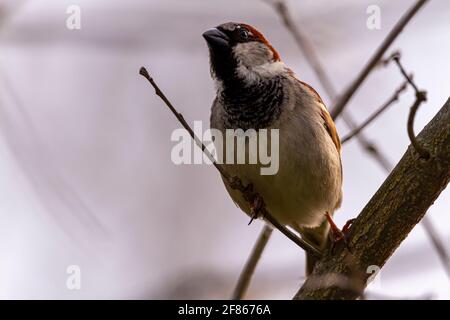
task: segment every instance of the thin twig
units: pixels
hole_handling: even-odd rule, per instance
[[[253,190],[252,184],[244,186],[241,180],[237,177],[232,177],[228,175],[221,164],[217,163],[212,155],[201,141],[196,136],[191,128],[187,123],[181,113],[179,113],[163,93],[144,67],[141,67],[139,74],[147,79],[155,90],[155,94],[161,98],[182,125],[189,133],[192,138],[201,149],[202,151],[209,159],[222,176],[230,185],[234,189],[239,190],[242,194],[245,200],[251,204],[253,204],[255,199],[260,196]],[[263,216],[265,220],[272,224],[276,228],[300,247],[309,253],[317,257],[321,257],[322,255],[320,251],[310,244],[297,236],[287,228],[279,223],[268,211],[264,205],[261,208],[259,213]]]
[[[266,245],[271,235],[273,230],[270,226],[266,224],[260,234],[243,269],[240,275],[232,296],[232,300],[241,300],[246,293],[259,260]]]
[[[307,61],[312,67],[316,74],[321,84],[329,98],[333,100],[337,97],[337,93],[330,78],[324,68],[318,57],[313,45],[307,36],[301,32],[301,30],[295,23],[286,4],[283,0],[278,0],[272,3],[276,12],[277,12],[290,33],[292,34],[298,46],[303,53]],[[371,155],[388,173],[391,170],[392,166],[386,156],[382,154],[378,147],[366,137],[364,133],[360,132],[356,137],[356,138],[365,151]],[[343,120],[347,127],[352,131],[357,129],[356,123],[351,115],[343,111],[342,116]]]
[[[341,139],[341,143],[343,144],[347,142],[351,139],[356,136],[365,128],[378,117],[388,108],[395,102],[399,100],[400,94],[406,90],[408,83],[406,80],[393,94],[390,98],[371,115],[361,124],[355,129],[351,131],[348,135]]]
[[[155,94],[160,97],[177,119],[188,132],[197,145],[206,155],[223,177],[228,177],[224,170],[222,166],[217,163],[211,153],[207,150],[205,146],[195,135],[192,129],[187,123],[184,118],[182,114],[178,112],[175,108],[160,89],[148,72],[143,66],[138,73],[148,80],[155,90]]]
[[[380,60],[379,65],[383,67],[385,67],[389,64],[395,59],[393,58],[399,57],[399,58],[401,57],[401,53],[400,50],[395,50],[387,57]]]
[[[416,93],[420,93],[418,92],[420,91],[417,86],[414,82],[412,76],[407,73],[400,61],[401,56],[399,52],[397,52],[392,56],[391,56],[393,61],[395,62],[399,69],[401,73],[408,82],[413,88]]]
[[[448,277],[450,277],[450,258],[446,250],[444,245],[438,236],[438,234],[430,220],[425,215],[422,221],[422,225],[425,229],[428,232],[426,232],[433,244],[443,265]]]
[[[381,59],[385,53],[407,24],[420,9],[429,0],[418,0],[400,19],[389,33],[380,46],[354,81],[341,97],[339,99],[331,111],[332,118],[336,119],[341,113],[354,94]]]
[[[417,111],[421,104],[427,100],[426,91],[420,90],[413,80],[412,76],[408,75],[400,60],[401,55],[397,52],[390,56],[390,59],[395,62],[399,69],[402,75],[415,91],[416,99],[410,109],[409,116],[408,114],[407,129],[408,135],[412,145],[421,158],[425,159],[429,159],[430,154],[418,141],[414,133],[414,121]]]
[[[366,152],[383,168],[386,173],[389,173],[392,169],[393,165],[388,158],[375,143],[369,140],[366,136],[362,130],[356,137],[356,139],[361,146],[364,150]],[[346,125],[351,131],[356,129],[357,125],[350,113],[344,111],[341,115],[343,120]]]
[[[430,154],[417,139],[413,129],[414,124],[414,120],[418,109],[422,103],[422,102],[426,101],[426,91],[419,91],[416,95],[416,99],[412,106],[411,105],[410,112],[408,118],[407,125],[407,129],[408,135],[412,145],[421,158],[427,160],[430,158]]]
[[[275,10],[279,15],[283,22],[285,26],[292,35],[296,43],[305,56],[306,59],[313,69],[317,76],[324,89],[330,97],[334,98],[336,95],[336,90],[335,90],[331,80],[327,73],[324,69],[316,53],[313,48],[313,46],[308,37],[301,32],[300,28],[297,27],[285,2],[281,0],[277,0],[273,2],[273,6]]]

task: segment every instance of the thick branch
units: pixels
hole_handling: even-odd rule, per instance
[[[412,229],[421,219],[429,208],[444,189],[450,180],[450,98],[439,112],[422,131],[417,138],[430,152],[429,160],[420,159],[412,146],[409,147],[400,161],[360,214],[350,230],[348,242],[352,252],[343,247],[338,248],[334,254],[324,257],[316,266],[313,272],[296,295],[295,299],[355,299],[360,295],[370,274],[365,271],[370,266],[377,266],[381,268]]]

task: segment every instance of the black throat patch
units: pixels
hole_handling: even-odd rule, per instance
[[[275,77],[263,79],[250,85],[246,83],[241,79],[235,78],[231,81],[223,81],[223,90],[219,94],[218,98],[225,110],[225,128],[230,129],[254,129],[256,130],[269,127],[273,122],[279,118],[284,95],[283,88],[283,77],[279,76]]]

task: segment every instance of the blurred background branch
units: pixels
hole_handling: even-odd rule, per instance
[[[240,275],[234,290],[231,299],[234,300],[239,300],[243,299],[246,293],[256,268],[262,254],[272,233],[273,229],[268,225],[264,225],[263,229],[260,234],[242,271]]]
[[[349,87],[340,97],[331,111],[331,114],[334,120],[340,115],[352,97],[370,73],[377,65],[391,45],[399,35],[405,27],[422,7],[429,1],[427,0],[418,0],[399,20],[386,37],[380,46],[369,60],[366,65]]]
[[[399,100],[400,94],[406,90],[408,82],[404,81],[403,83],[392,95],[385,103],[377,109],[364,121],[356,128],[354,129],[348,134],[341,139],[341,143],[343,144],[356,136],[373,121],[378,117],[391,106],[395,102]]]

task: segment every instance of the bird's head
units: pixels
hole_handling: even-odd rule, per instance
[[[238,78],[247,82],[255,81],[258,77],[273,76],[280,72],[285,71],[285,66],[281,61],[278,53],[259,31],[247,24],[230,22],[222,24],[203,33],[203,35],[209,47],[211,68],[212,74],[215,79],[221,82]]]

